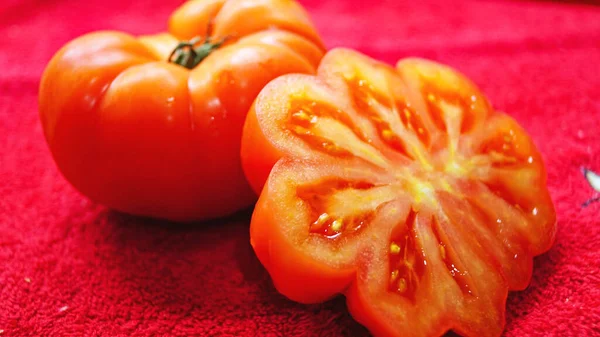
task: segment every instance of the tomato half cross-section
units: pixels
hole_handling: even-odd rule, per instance
[[[314,73],[324,52],[324,47],[306,12],[297,2],[290,0],[192,0],[185,3],[171,15],[168,32],[136,37],[116,31],[94,32],[72,40],[56,53],[44,71],[39,91],[39,106],[41,122],[51,152],[62,174],[76,189],[96,202],[127,213],[179,221],[203,220],[228,215],[251,205],[257,200],[243,174],[239,155],[242,129],[246,115],[257,94],[272,79],[287,73]]]
[[[395,68],[348,49],[334,49],[325,55],[316,75],[285,75],[271,82],[260,93],[247,118],[242,143],[242,159],[246,175],[260,196],[251,221],[251,243],[259,259],[269,272],[276,288],[290,299],[304,303],[321,302],[341,293],[346,295],[350,313],[376,336],[439,336],[450,330],[466,336],[498,336],[503,332],[507,292],[527,288],[532,274],[532,257],[549,250],[556,233],[555,210],[546,186],[546,172],[540,153],[524,129],[508,115],[495,110],[473,82],[448,66],[417,58],[402,59]]]

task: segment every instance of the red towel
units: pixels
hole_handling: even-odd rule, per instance
[[[157,336],[178,335],[245,336],[363,336],[369,333],[349,317],[342,297],[320,305],[299,305],[277,294],[251,249],[248,234],[249,211],[230,219],[192,226],[136,218],[112,212],[77,193],[59,174],[44,141],[37,115],[37,89],[42,68],[60,46],[86,31],[112,29],[144,34],[164,29],[168,15],[181,1],[147,0],[129,1],[107,0],[2,0],[0,4],[0,336]],[[600,172],[600,8],[589,1],[488,1],[306,0],[303,5],[309,10],[329,47],[346,45],[391,63],[405,56],[422,56],[446,63],[460,69],[482,87],[497,109],[509,112],[529,131],[546,159],[550,190],[558,212],[558,231],[556,243],[548,253],[536,259],[532,283],[526,291],[510,294],[507,306],[506,336],[600,336],[600,202],[583,208],[582,203],[595,195],[579,171],[582,165]]]

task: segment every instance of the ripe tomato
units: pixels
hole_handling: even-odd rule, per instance
[[[242,141],[242,158],[246,175],[257,191],[262,191],[251,221],[251,243],[258,257],[270,274],[277,289],[292,300],[307,303],[323,301],[339,293],[345,294],[350,313],[377,336],[438,336],[451,329],[466,336],[499,336],[503,329],[507,291],[527,288],[532,272],[532,257],[548,250],[555,237],[555,211],[546,186],[545,168],[541,156],[526,132],[510,117],[494,110],[476,86],[462,75],[447,66],[420,59],[402,59],[395,69],[351,50],[334,49],[324,56],[316,75],[285,75],[269,83],[258,96],[247,118]]]
[[[65,46],[52,58],[42,77],[39,93],[39,108],[43,129],[52,154],[62,174],[83,194],[100,203],[124,212],[179,221],[199,220],[227,215],[252,204],[256,197],[245,180],[239,157],[241,134],[245,117],[256,95],[271,80],[285,73],[314,73],[324,51],[322,43],[305,12],[296,2],[287,0],[211,0],[187,2],[174,12],[170,21],[170,32],[137,38],[120,32],[96,32],[76,39]],[[187,44],[179,41],[199,37]]]

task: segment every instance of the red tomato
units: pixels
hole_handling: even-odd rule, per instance
[[[61,172],[81,193],[100,203],[124,212],[179,221],[199,220],[227,215],[251,205],[257,199],[245,180],[239,157],[241,133],[245,117],[252,102],[263,86],[276,77],[288,73],[314,73],[324,51],[321,40],[301,6],[290,0],[212,0],[208,1],[188,1],[175,11],[170,21],[170,32],[138,38],[119,32],[102,32],[85,35],[67,44],[53,57],[43,75],[39,95],[39,106],[42,125],[53,156]],[[190,44],[177,44],[196,37]]]
[[[305,303],[319,302],[341,293],[345,294],[351,314],[377,336],[438,336],[451,329],[466,336],[499,336],[503,330],[507,291],[527,288],[532,272],[532,257],[549,250],[555,235],[555,211],[546,186],[545,168],[538,150],[524,130],[508,115],[495,111],[473,83],[449,67],[421,59],[401,59],[396,69],[350,50],[336,49],[325,55],[316,75],[285,75],[271,82],[260,93],[247,118],[242,143],[242,156],[245,172],[253,187],[261,194],[251,221],[251,242],[258,257],[270,274],[277,289],[292,300]]]

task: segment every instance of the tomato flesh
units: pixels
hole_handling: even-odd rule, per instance
[[[531,276],[533,256],[548,250],[554,239],[556,215],[545,184],[545,170],[539,153],[525,131],[511,118],[494,110],[472,82],[448,67],[424,60],[412,59],[400,61],[397,70],[349,50],[337,49],[325,55],[316,76],[287,75],[270,83],[259,95],[246,122],[242,144],[242,159],[246,175],[260,196],[251,224],[252,245],[280,292],[294,300],[307,303],[323,300],[342,292],[347,296],[350,313],[376,335],[395,336],[437,336],[450,329],[468,336],[497,336],[503,331],[506,296],[509,290],[525,289]]]

